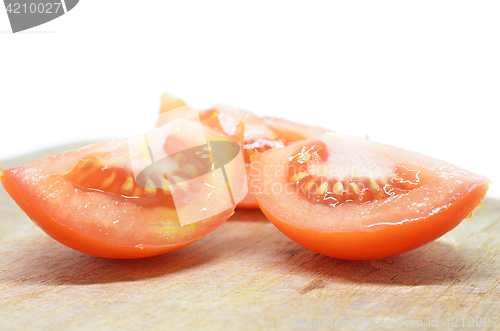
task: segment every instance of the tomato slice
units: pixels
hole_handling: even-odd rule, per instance
[[[197,126],[189,121],[177,120],[153,131],[148,137],[156,137],[146,149],[142,144],[145,136],[138,136],[123,140],[107,141],[64,153],[51,155],[29,164],[17,168],[2,170],[1,180],[6,190],[16,202],[39,227],[56,240],[72,248],[91,255],[110,258],[136,258],[157,255],[180,248],[201,238],[221,225],[233,212],[235,206],[228,197],[228,188],[234,196],[243,196],[247,191],[238,192],[239,188],[245,186],[246,176],[232,162],[226,165],[225,170],[232,186],[228,187],[224,177],[202,169],[213,169],[213,151],[204,147],[187,149],[183,152],[173,154],[168,164],[169,178],[162,172],[154,173],[155,162],[135,176],[137,164],[149,158],[151,151],[158,148],[167,150],[173,146],[182,150],[187,143],[185,135],[177,133],[180,126],[189,131]],[[178,192],[200,196],[202,203],[174,203],[172,188]],[[205,128],[203,133],[207,141],[229,141],[226,136]],[[179,218],[181,212],[188,215],[210,215],[196,222],[181,225]],[[203,213],[212,206],[226,207],[215,214]]]
[[[455,227],[477,207],[486,193],[489,183],[488,179],[442,161],[414,152],[336,133],[327,133],[294,145],[257,154],[253,157],[250,180],[254,195],[264,213],[284,234],[305,247],[324,255],[349,260],[377,259],[402,253],[418,247],[441,236]]]
[[[199,116],[202,123],[214,129],[219,130],[231,136],[237,135],[239,127],[244,122],[244,136],[242,144],[244,151],[244,157],[248,174],[250,167],[250,156],[256,152],[262,152],[274,148],[280,148],[288,145],[294,142],[325,133],[327,130],[317,127],[313,127],[277,118],[267,117],[260,118],[255,114],[249,111],[221,104],[219,104],[208,110],[199,112]],[[161,99],[161,105],[160,114],[185,105],[183,101],[164,94]],[[255,209],[259,207],[252,193],[249,191],[246,197],[238,203],[238,207],[242,208]],[[165,118],[160,116],[157,127],[165,124]]]

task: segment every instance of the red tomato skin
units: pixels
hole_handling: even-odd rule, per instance
[[[259,203],[260,208],[266,216],[281,232],[300,245],[320,254],[344,260],[373,260],[392,256],[413,250],[440,237],[454,228],[476,208],[487,193],[489,182],[484,182],[447,208],[443,208],[438,212],[424,219],[405,223],[376,231],[327,231],[323,232],[300,228],[286,223],[272,215]]]
[[[10,174],[14,169],[2,170],[1,180],[5,189],[13,199],[36,225],[54,239],[67,246],[74,249],[87,254],[98,257],[118,259],[128,259],[148,257],[163,254],[183,247],[197,240],[180,244],[160,247],[146,246],[140,247],[122,246],[97,240],[86,236],[66,226],[61,224],[40,209],[26,194],[18,185]]]

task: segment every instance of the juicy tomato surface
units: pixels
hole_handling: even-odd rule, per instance
[[[150,160],[147,148],[143,147],[144,135],[127,139],[103,142],[68,152],[51,155],[23,166],[2,171],[1,180],[7,192],[35,223],[50,236],[69,247],[91,255],[109,258],[137,258],[162,254],[186,246],[218,228],[233,212],[235,206],[199,221],[181,226],[172,196],[171,184],[177,185],[186,192],[193,190],[204,197],[203,206],[187,203],[176,208],[185,208],[194,214],[205,206],[216,205],[222,198],[227,185],[223,177],[215,177],[211,174],[199,175],[203,167],[210,167],[210,154],[204,150],[187,154],[178,152],[168,165],[173,176],[167,178],[163,172],[150,174],[144,179],[144,183],[138,184],[133,172],[132,160]],[[181,148],[185,137],[175,133],[179,125],[189,128],[194,125],[187,121],[179,120],[154,130],[156,148],[163,148],[172,142],[177,148]],[[236,183],[245,181],[246,177],[228,164],[226,168],[227,175]],[[228,141],[227,137],[209,129],[204,129],[206,141]],[[202,184],[192,188],[196,180]]]
[[[441,236],[455,227],[478,206],[488,190],[489,179],[439,160],[414,152],[336,133],[327,133],[281,149],[275,149],[253,155],[250,177],[251,188],[263,212],[274,225],[291,239],[305,247],[324,255],[344,259],[354,260],[377,259],[399,254],[416,248]]]
[[[307,126],[282,119],[269,117],[260,118],[255,114],[249,111],[221,104],[219,104],[208,110],[199,112],[201,122],[215,129],[218,129],[231,136],[238,135],[241,123],[244,123],[243,138],[240,142],[243,148],[247,174],[250,170],[250,156],[256,152],[263,152],[275,148],[280,148],[289,145],[294,142],[306,139],[310,137],[323,134],[328,130],[322,128]],[[181,100],[172,97],[164,93],[161,99],[161,103],[160,114],[185,105]],[[252,194],[249,190],[247,196],[236,205],[241,208],[255,209],[260,207]],[[165,124],[160,117],[157,127]]]

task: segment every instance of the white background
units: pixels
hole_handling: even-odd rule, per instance
[[[205,109],[219,102],[236,106],[264,115],[279,117],[363,137],[368,133],[371,140],[422,152],[487,176],[493,181],[489,196],[500,197],[499,127],[500,91],[500,1],[304,1],[300,2],[246,1],[110,1],[82,0],[71,12],[53,21],[19,34],[11,34],[6,11],[0,9],[0,160],[45,148],[79,141],[126,137],[148,131],[155,125],[161,93],[166,92],[183,99],[194,108]]]

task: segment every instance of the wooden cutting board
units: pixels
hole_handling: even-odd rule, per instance
[[[479,317],[485,330],[500,329],[500,321],[493,327],[495,317],[500,317],[500,272],[499,263],[500,241],[500,201],[486,198],[482,207],[455,229],[438,240],[406,254],[381,260],[357,262],[338,260],[317,254],[298,245],[279,232],[259,211],[238,210],[232,218],[213,233],[182,249],[160,256],[137,260],[110,260],[85,255],[59,244],[36,227],[1,187],[0,192],[0,325],[0,330],[66,330],[75,328],[88,329],[180,330],[200,329],[209,330],[268,330],[309,329],[307,325],[322,327],[350,329],[374,328],[382,322],[386,327],[406,324],[405,329],[434,329],[447,329],[446,321],[466,329],[478,329]],[[78,146],[65,146],[0,163],[5,168],[19,165],[56,151],[71,149]],[[488,317],[490,328],[484,327]]]

